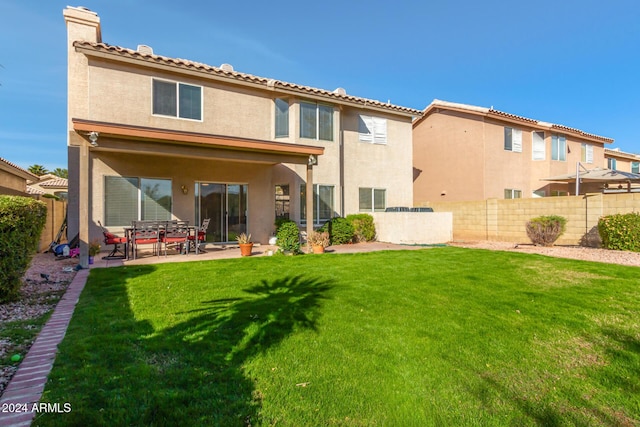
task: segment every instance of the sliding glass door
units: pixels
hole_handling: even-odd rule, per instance
[[[207,241],[219,243],[234,242],[238,234],[247,231],[247,184],[206,183],[196,183],[195,195],[196,201],[196,223],[201,224],[203,219],[210,218],[210,223],[207,232]]]

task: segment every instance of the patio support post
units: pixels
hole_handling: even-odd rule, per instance
[[[314,220],[313,203],[313,165],[307,165],[306,190],[306,218],[307,222],[306,225],[307,239],[313,231]]]
[[[88,253],[89,231],[89,183],[90,179],[89,166],[89,148],[86,143],[79,146],[80,155],[79,153],[78,196],[78,214],[79,248],[80,252],[79,257],[79,264],[83,269],[88,267]],[[72,235],[67,237],[73,238]]]

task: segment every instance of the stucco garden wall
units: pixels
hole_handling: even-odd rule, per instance
[[[372,214],[376,228],[377,240],[383,242],[398,244],[433,244],[446,243],[451,241],[453,237],[452,224],[452,214],[448,212],[378,212]]]
[[[555,243],[563,245],[574,245],[599,246],[600,240],[597,231],[597,224],[600,217],[618,213],[640,212],[640,193],[626,193],[610,194],[594,193],[580,196],[553,197],[529,199],[515,199],[507,200],[491,199],[480,201],[454,202],[436,202],[422,204],[432,208],[437,212],[451,212],[453,216],[453,240],[487,240],[520,243],[529,242],[525,229],[526,222],[532,218],[543,215],[560,215],[568,220],[566,233]]]

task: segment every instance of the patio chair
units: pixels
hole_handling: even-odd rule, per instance
[[[127,244],[127,238],[118,236],[110,232],[105,228],[102,225],[100,221],[98,221],[98,224],[101,228],[103,233],[105,245],[114,245],[113,250],[106,256],[101,258],[107,260],[116,259],[122,259],[126,258]],[[124,244],[124,253],[120,248],[120,244]]]
[[[131,233],[131,240],[133,259],[136,259],[138,247],[140,245],[152,245],[153,252],[159,254],[159,248],[160,226],[159,222],[153,221],[133,221],[133,229]]]
[[[189,241],[195,243],[194,247],[196,248],[196,253],[201,252],[205,253],[207,252],[200,247],[201,243],[202,245],[206,240],[206,232],[208,228],[210,221],[210,217],[203,220],[201,225],[197,231],[197,235],[191,235],[188,237]],[[196,241],[197,238],[197,243]]]
[[[182,254],[183,248],[187,248],[189,232],[188,221],[171,221],[166,224],[164,229],[160,234],[160,242],[164,247],[164,255],[167,256],[167,250],[168,246],[175,246]]]

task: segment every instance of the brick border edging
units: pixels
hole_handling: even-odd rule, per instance
[[[40,400],[49,374],[53,366],[57,352],[57,347],[64,337],[69,323],[80,295],[86,283],[89,272],[88,268],[78,271],[61,299],[56,306],[52,315],[40,332],[15,374],[7,386],[0,400],[0,411],[6,405],[19,405],[20,409],[27,408],[28,412],[8,412],[0,413],[0,425],[10,427],[26,427],[30,425],[37,412],[31,412],[32,405]]]

